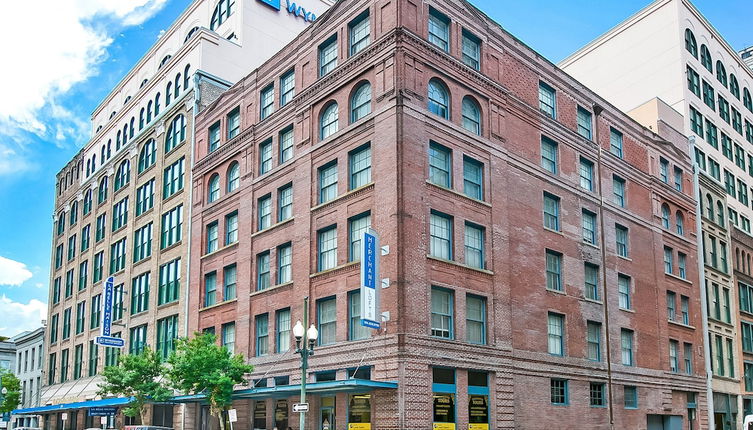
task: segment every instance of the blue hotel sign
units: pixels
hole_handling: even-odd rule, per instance
[[[367,327],[374,329],[380,329],[379,298],[379,287],[381,283],[379,279],[379,256],[380,248],[378,234],[370,228],[362,233],[361,240],[361,286],[360,290],[361,300],[361,325]]]
[[[311,12],[306,11],[305,7],[299,6],[294,2],[289,1],[291,0],[285,0],[285,7],[288,13],[301,18],[308,22],[314,22],[316,19],[316,15]],[[259,1],[279,11],[282,9],[281,0],[257,0]]]

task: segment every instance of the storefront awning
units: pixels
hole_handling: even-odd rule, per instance
[[[340,392],[362,392],[371,391],[377,389],[397,389],[397,382],[365,380],[359,379],[342,380],[310,383],[306,383],[306,390],[307,394],[332,394]],[[266,398],[276,397],[281,398],[293,396],[300,394],[300,384],[294,385],[285,385],[273,387],[259,387],[250,389],[236,390],[232,398],[239,399]],[[196,395],[176,396],[171,401],[184,403],[195,402],[201,402],[205,400],[205,395],[201,394]]]
[[[12,411],[12,414],[40,414],[52,412],[62,412],[67,410],[106,406],[115,406],[124,405],[130,402],[130,398],[109,398],[107,399],[95,400],[79,402],[58,404],[31,408],[19,409]]]

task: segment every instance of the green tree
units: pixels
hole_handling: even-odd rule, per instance
[[[176,339],[176,350],[168,357],[167,376],[174,388],[184,394],[205,394],[210,407],[210,413],[218,418],[221,430],[225,430],[224,413],[232,403],[232,395],[234,386],[238,384],[244,384],[248,382],[246,374],[253,372],[253,366],[245,363],[245,358],[241,354],[233,355],[226,347],[217,345],[215,335],[194,333],[194,339]]]
[[[103,396],[112,395],[131,398],[131,402],[122,410],[125,415],[131,417],[140,416],[142,424],[146,424],[146,404],[152,402],[164,402],[173,396],[172,391],[162,382],[161,378],[165,372],[165,367],[162,362],[159,355],[147,346],[140,354],[124,355],[120,357],[118,365],[106,367],[102,373],[103,382],[99,384],[98,394]]]
[[[0,413],[7,413],[17,408],[20,402],[21,388],[21,384],[19,379],[9,371],[4,369],[0,369],[0,377],[2,381],[2,388],[6,388],[7,392],[4,396],[2,403],[0,403]]]

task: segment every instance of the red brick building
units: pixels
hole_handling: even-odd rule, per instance
[[[309,297],[309,319],[319,327],[319,341],[310,363],[308,428],[401,429],[573,428],[588,423],[587,428],[705,428],[706,383],[692,173],[686,137],[668,126],[658,127],[660,134],[643,127],[571,78],[463,0],[356,0],[339,2],[279,53],[206,107],[197,118],[193,174],[189,310],[189,330],[213,330],[223,342],[256,366],[253,386],[236,393],[240,424],[246,428],[297,428],[298,416],[289,410],[297,398],[300,358],[290,349],[292,325],[302,318],[303,297]],[[358,238],[367,225],[378,231],[385,251],[381,258],[383,330],[360,329]],[[194,418],[208,423],[197,407]]]

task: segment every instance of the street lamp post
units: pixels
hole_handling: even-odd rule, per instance
[[[293,333],[296,340],[296,353],[301,354],[301,381],[300,398],[299,403],[306,403],[306,385],[308,362],[308,357],[314,354],[314,345],[318,337],[318,330],[312,323],[307,331],[305,328],[308,324],[308,297],[304,297],[303,324],[299,319],[293,328]],[[305,430],[305,412],[300,412],[299,430]]]

